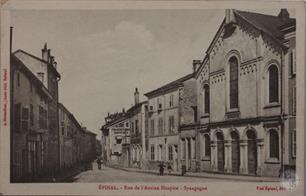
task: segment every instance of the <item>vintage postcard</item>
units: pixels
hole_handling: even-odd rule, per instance
[[[6,195],[211,195],[304,195],[304,167],[305,59],[305,2],[195,1],[123,1],[9,0],[1,2],[1,75],[0,80],[1,110],[0,135],[1,164],[0,193]]]

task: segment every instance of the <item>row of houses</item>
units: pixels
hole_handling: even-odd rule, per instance
[[[38,181],[41,179],[54,179],[59,172],[76,166],[85,162],[92,161],[96,156],[96,134],[89,131],[78,122],[74,116],[58,99],[58,84],[60,80],[60,75],[57,70],[57,65],[46,43],[42,51],[42,58],[37,57],[29,53],[22,50],[18,50],[11,54],[10,72],[11,84],[11,154],[10,158],[11,166],[11,182],[17,182]]]
[[[229,174],[268,176],[278,176],[285,171],[295,170],[296,158],[296,88],[295,35],[296,23],[286,9],[282,9],[277,16],[268,15],[231,9],[227,9],[224,19],[201,60],[194,60],[192,64],[193,71],[185,76],[144,94],[148,100],[140,102],[138,89],[136,87],[134,104],[129,110],[113,114],[108,114],[102,127],[102,156],[108,164],[117,164],[126,167],[136,167],[144,169],[157,169],[157,165],[161,162],[170,164],[175,171],[179,171],[184,165],[191,172],[215,172]]]

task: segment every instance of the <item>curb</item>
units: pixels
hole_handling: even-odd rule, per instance
[[[233,178],[224,176],[203,176],[188,174],[186,174],[182,177],[193,177],[202,178],[217,179],[230,180],[241,181],[258,182],[279,182],[282,180],[280,179],[271,180],[257,179],[243,179]],[[133,170],[127,169],[129,168],[124,168],[115,166],[111,166],[109,165],[108,167],[125,171],[130,172],[145,173],[150,174],[154,174],[158,175],[158,172],[150,171]],[[172,173],[170,174],[166,174],[164,175],[178,176],[182,176],[179,174]],[[258,178],[260,178],[259,176]]]

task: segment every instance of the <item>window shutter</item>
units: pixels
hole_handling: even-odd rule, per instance
[[[17,104],[15,104],[15,108],[14,121],[14,127],[16,132],[20,132],[21,118],[21,104],[19,103]]]
[[[291,54],[291,60],[292,66],[291,64],[292,68],[292,73],[293,75],[296,74],[296,54],[295,49],[292,49]]]
[[[30,125],[33,126],[34,124],[34,109],[32,103],[30,106]]]
[[[292,157],[296,157],[296,130],[293,130],[292,133],[292,145],[291,143],[292,147]]]
[[[296,87],[292,88],[292,114],[295,115],[296,115]]]
[[[22,119],[21,124],[22,130],[23,132],[27,132],[29,129],[29,109],[25,107],[23,107],[22,110]]]

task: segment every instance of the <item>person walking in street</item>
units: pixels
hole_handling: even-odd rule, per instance
[[[181,176],[184,176],[186,173],[186,165],[182,165],[181,174]]]
[[[159,166],[159,173],[162,177],[164,174],[164,163],[163,162],[159,162],[161,163],[157,166]]]
[[[101,170],[102,161],[100,157],[98,157],[97,160],[98,169]]]

